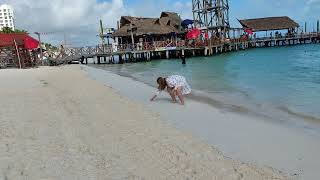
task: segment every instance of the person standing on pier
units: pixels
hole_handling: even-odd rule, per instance
[[[157,79],[158,89],[157,93],[150,99],[150,101],[154,101],[159,94],[164,90],[166,89],[172,99],[172,102],[175,103],[177,102],[176,97],[178,96],[181,105],[185,105],[184,96],[191,93],[191,89],[185,78],[185,77],[178,75],[173,75],[166,78],[160,77]]]

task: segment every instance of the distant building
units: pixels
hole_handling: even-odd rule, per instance
[[[5,4],[1,5],[0,6],[0,29],[2,29],[4,27],[8,27],[12,28],[13,31],[15,29],[14,22],[14,12],[13,8],[9,5]]]

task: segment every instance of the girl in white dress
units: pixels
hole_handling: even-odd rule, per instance
[[[160,77],[157,80],[158,85],[158,90],[156,94],[149,100],[154,101],[155,99],[163,90],[167,89],[167,91],[170,95],[172,99],[173,103],[176,103],[176,95],[179,98],[181,105],[184,105],[184,95],[190,94],[191,93],[191,89],[189,85],[184,77],[179,75],[173,75],[166,78]]]

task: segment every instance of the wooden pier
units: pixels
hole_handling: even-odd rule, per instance
[[[254,48],[261,48],[281,46],[289,46],[303,44],[320,43],[320,32],[316,33],[302,33],[290,36],[282,37],[269,37],[250,39],[242,39],[244,38],[233,39],[217,44],[212,44],[210,47],[207,43],[195,42],[190,44],[184,41],[178,42],[174,41],[166,42],[140,43],[133,45],[129,44],[125,44],[114,46],[99,46],[89,47],[69,48],[61,49],[59,53],[48,54],[48,58],[54,61],[58,64],[68,63],[72,61],[77,61],[85,64],[89,64],[88,58],[94,58],[93,63],[97,64],[124,63],[128,63],[145,61],[149,61],[155,59],[163,59],[178,58],[182,56],[186,57],[203,56],[210,56],[218,54],[243,50]]]
[[[106,45],[104,38],[103,28],[101,28],[101,45],[94,47],[85,47],[60,49],[60,53],[54,53],[58,56],[51,55],[51,59],[54,59],[57,64],[73,61],[79,61],[85,64],[89,63],[88,58],[93,58],[92,62],[97,64],[114,63],[125,63],[145,61],[156,59],[182,58],[196,56],[211,56],[217,54],[225,53],[255,48],[286,46],[302,44],[319,43],[320,39],[320,27],[317,28],[316,32],[307,32],[307,28],[301,29],[298,23],[286,16],[249,19],[239,20],[242,28],[234,28],[230,27],[228,14],[229,8],[228,1],[216,1],[212,0],[208,1],[192,0],[194,20],[188,20],[192,22],[186,26],[178,14],[174,12],[162,12],[159,18],[155,18],[124,16],[121,17],[116,30],[113,33],[105,35],[107,39],[112,38],[113,42],[112,45]],[[264,37],[260,37],[263,32],[267,33]],[[221,21],[216,21],[216,19],[225,19]],[[211,7],[204,10],[203,7]]]

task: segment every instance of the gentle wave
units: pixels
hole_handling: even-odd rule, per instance
[[[320,125],[320,118],[315,116],[309,115],[293,110],[288,107],[284,106],[275,106],[268,104],[261,104],[255,103],[249,100],[249,95],[242,91],[240,96],[239,94],[231,96],[231,94],[211,93],[206,92],[202,90],[193,89],[191,94],[187,96],[190,99],[198,102],[207,104],[213,107],[224,111],[243,114],[248,115],[252,115],[261,117],[267,119],[272,120],[277,123],[292,123],[292,121],[287,121],[288,118],[300,119]],[[103,68],[98,66],[93,66],[96,68],[108,71],[114,73],[118,75],[132,79],[132,80],[140,82],[152,87],[157,88],[154,84],[144,81],[133,75],[129,72],[121,71],[114,71],[109,69],[107,70]],[[231,97],[232,98],[226,98]]]

